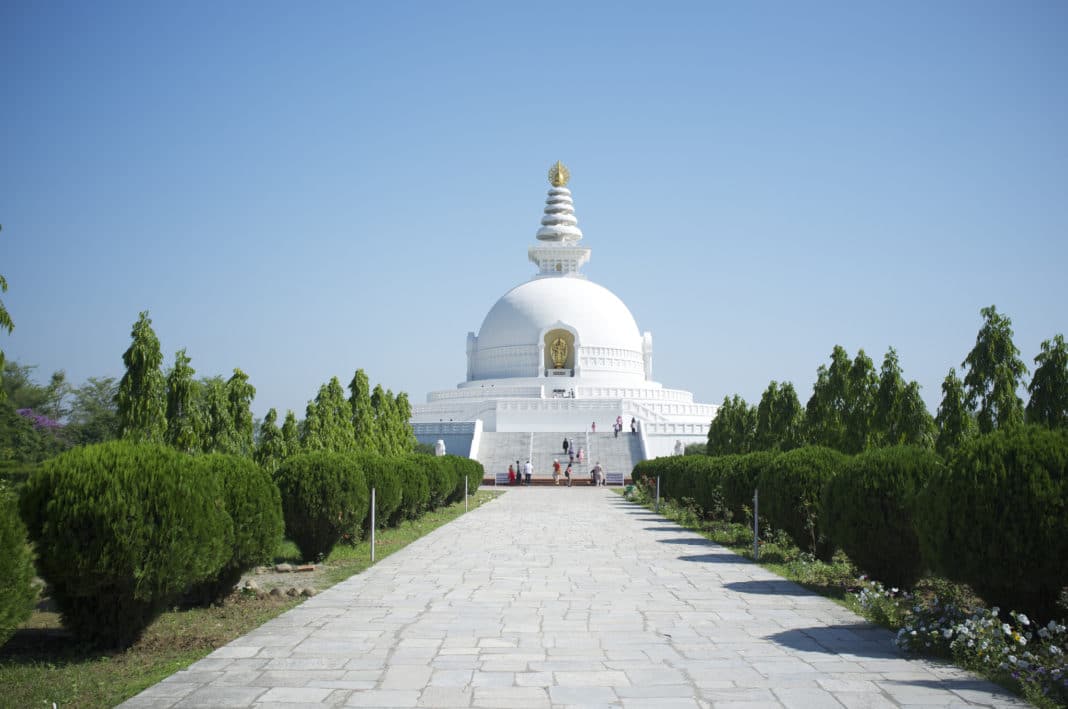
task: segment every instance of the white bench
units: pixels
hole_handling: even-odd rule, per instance
[[[509,485],[509,474],[506,472],[503,473],[499,472],[495,474],[495,480],[494,485]]]
[[[623,486],[624,482],[624,473],[605,473],[605,485],[616,485]]]

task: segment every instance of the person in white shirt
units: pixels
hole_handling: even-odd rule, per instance
[[[533,471],[533,467],[530,461],[528,459],[524,465],[524,474],[526,485],[531,485],[532,481]]]

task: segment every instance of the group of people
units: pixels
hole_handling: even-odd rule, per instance
[[[517,459],[514,466],[510,464],[508,472],[509,485],[520,485],[525,483],[528,486],[532,484],[533,470],[533,466],[528,458],[526,462],[521,468],[519,459]]]
[[[615,423],[613,425],[613,429],[614,437],[618,437],[619,433],[621,433],[623,429],[623,420],[622,416],[617,416]],[[632,434],[636,434],[638,425],[636,419],[632,416],[630,423],[630,429]],[[595,432],[595,424],[593,424],[593,429]]]

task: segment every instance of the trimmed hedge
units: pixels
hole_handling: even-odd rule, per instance
[[[788,451],[777,456],[761,474],[758,480],[760,511],[773,527],[784,530],[801,549],[808,550],[821,560],[830,561],[834,552],[834,545],[826,533],[822,510],[823,487],[843,468],[849,457],[835,450],[818,446],[809,446]]]
[[[917,514],[921,549],[935,568],[951,578],[971,585],[988,603],[1025,612],[1042,621],[1056,617],[1059,591],[1068,585],[1068,431],[1034,426],[1019,426],[978,437],[963,444],[951,458],[948,467],[930,479],[920,499]]]
[[[636,483],[646,478],[655,484],[655,477],[660,477],[662,497],[679,503],[688,501],[699,508],[705,516],[720,518],[725,516],[727,512],[722,489],[722,479],[732,456],[708,456],[703,453],[679,456],[669,456],[642,461],[635,466],[632,476]]]
[[[354,456],[337,452],[315,451],[288,457],[275,474],[275,480],[280,490],[286,534],[297,546],[305,560],[314,561],[327,556],[336,544],[344,538],[355,540],[359,538],[362,526],[369,512],[369,490],[365,477]]]
[[[424,513],[428,508],[430,499],[430,489],[428,477],[425,468],[414,456],[409,455],[396,458],[395,462],[401,483],[402,495],[401,503],[390,520],[390,525],[395,526],[405,519],[415,519]]]
[[[27,539],[26,529],[19,516],[17,502],[14,496],[0,485],[0,646],[4,645],[19,625],[31,615],[38,594],[32,583],[34,575],[32,555]]]
[[[212,579],[196,588],[193,595],[205,603],[223,599],[232,591],[244,572],[270,559],[283,536],[283,521],[280,494],[269,473],[246,456],[213,454],[197,457],[195,462],[203,468],[203,474],[217,478],[223,486],[227,512],[232,520],[234,532],[230,558]]]
[[[831,539],[864,571],[887,585],[911,588],[924,572],[924,566],[914,522],[913,508],[918,494],[930,476],[940,471],[943,466],[941,457],[931,450],[910,446],[897,446],[870,450],[851,459],[837,476],[831,479],[826,488],[823,506],[825,528]]]
[[[481,484],[485,472],[482,464],[475,460],[459,456],[445,455],[443,459],[447,465],[451,466],[455,480],[455,488],[450,498],[450,503],[464,500],[465,486],[465,480],[467,484],[467,492],[473,495]]]
[[[390,525],[402,503],[403,491],[402,487],[403,483],[397,465],[397,459],[376,454],[361,454],[356,457],[356,462],[363,473],[368,489],[368,500],[371,488],[375,488],[375,524],[380,529]],[[370,531],[371,516],[369,513],[362,524],[365,534]]]
[[[724,500],[735,522],[746,522],[746,508],[752,513],[753,494],[761,473],[770,466],[777,456],[777,453],[764,451],[741,455],[722,456],[726,463],[722,473],[721,484],[723,491]]]
[[[430,495],[429,510],[437,509],[446,504],[456,488],[456,476],[453,467],[446,462],[443,457],[427,455],[414,456],[423,467],[427,474],[429,485]]]
[[[47,462],[30,477],[23,492],[22,511],[31,539],[36,543],[39,573],[49,584],[65,625],[84,639],[112,646],[127,646],[139,637],[147,625],[191,586],[213,577],[231,556],[234,525],[228,515],[221,483],[212,476],[205,475],[190,457],[160,445],[119,441],[75,448]]]

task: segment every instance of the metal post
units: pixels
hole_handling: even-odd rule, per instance
[[[659,514],[660,500],[660,477],[657,475],[656,494],[655,511]]]
[[[469,492],[468,491],[469,482],[465,475],[465,514],[468,510],[468,496]]]
[[[371,550],[371,562],[374,563],[375,559],[375,520],[376,492],[374,487],[371,488],[371,501],[370,506],[371,522],[370,526],[371,532],[370,546]]]
[[[754,560],[759,560],[759,540],[758,536],[759,532],[758,517],[758,489],[754,488],[754,503],[753,513],[754,527],[754,537],[753,548]]]

